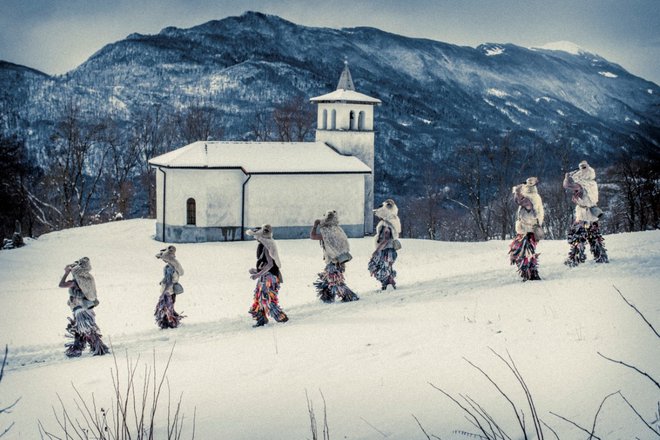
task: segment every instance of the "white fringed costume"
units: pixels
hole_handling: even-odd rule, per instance
[[[67,357],[79,357],[88,344],[92,355],[103,355],[108,353],[109,349],[102,341],[99,327],[96,323],[94,308],[99,304],[94,277],[90,274],[91,264],[88,257],[84,257],[69,266],[73,277],[73,284],[69,289],[69,299],[67,303],[71,309],[73,317],[68,318],[67,337],[74,340],[65,344]]]
[[[538,255],[536,251],[536,246],[541,237],[544,218],[544,210],[542,201],[537,188],[538,178],[531,177],[526,180],[526,184],[515,185],[512,189],[514,200],[519,206],[517,211],[515,224],[516,236],[510,245],[509,251],[510,263],[517,266],[518,272],[524,281],[541,279],[538,273]]]
[[[261,227],[246,231],[246,235],[252,236],[258,241],[257,252],[257,259],[256,268],[249,270],[254,280],[256,276],[257,284],[254,291],[254,296],[253,303],[249,311],[251,315],[256,322],[254,326],[257,327],[265,325],[268,321],[268,316],[274,319],[278,322],[287,322],[289,318],[280,307],[278,297],[280,286],[282,282],[281,267],[282,266],[277,247],[272,235],[272,227],[267,224]]]
[[[165,262],[166,264],[163,270],[164,276],[160,283],[160,296],[154,312],[155,320],[157,324],[161,329],[176,328],[185,316],[176,312],[174,306],[176,300],[176,296],[183,293],[183,288],[179,282],[179,277],[183,275],[183,268],[176,258],[176,248],[171,245],[161,251],[155,256]]]
[[[396,244],[398,240],[401,229],[401,224],[398,215],[398,207],[392,199],[386,199],[380,208],[374,210],[374,214],[381,219],[377,225],[375,235],[375,249],[368,264],[368,268],[370,275],[376,278],[381,284],[381,290],[386,290],[388,285],[392,285],[396,290],[396,282],[395,280],[397,273],[392,267],[398,256]]]
[[[568,233],[567,241],[570,247],[568,256],[564,263],[570,267],[574,267],[586,261],[585,246],[589,243],[591,253],[597,263],[608,263],[609,261],[602,234],[600,233],[598,221],[602,215],[602,211],[597,206],[599,197],[597,184],[595,180],[596,172],[586,161],[581,161],[578,169],[566,175],[564,182],[564,188],[573,190],[572,202],[576,203],[574,221]]]
[[[336,211],[328,211],[319,225],[319,232],[322,237],[320,243],[323,249],[323,255],[326,265],[324,271],[318,274],[318,278],[314,283],[319,298],[324,302],[329,303],[335,301],[335,298],[339,298],[343,302],[347,302],[359,300],[359,296],[346,285],[344,277],[345,265],[352,258],[349,247],[348,239],[344,231],[339,225],[338,219]]]

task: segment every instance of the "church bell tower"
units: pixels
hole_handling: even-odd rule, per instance
[[[374,106],[381,104],[380,100],[363,94],[356,91],[348,65],[346,60],[336,90],[330,93],[312,98],[311,102],[317,104],[317,118],[316,141],[324,142],[342,154],[354,156],[358,158],[371,169],[371,174],[365,176],[365,186],[364,229],[365,234],[372,234],[374,230],[373,219],[374,197],[374,170],[375,136],[373,122]]]

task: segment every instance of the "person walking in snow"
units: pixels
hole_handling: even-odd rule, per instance
[[[374,210],[374,214],[381,219],[377,225],[375,236],[375,249],[368,264],[368,268],[370,275],[376,278],[381,284],[381,290],[386,290],[388,285],[392,285],[393,289],[396,289],[396,272],[392,267],[397,258],[397,250],[399,250],[401,245],[398,239],[401,229],[401,225],[398,215],[398,207],[392,199],[388,199],[383,202],[381,207]]]
[[[69,357],[79,357],[88,343],[90,351],[94,356],[108,354],[109,349],[101,339],[100,330],[95,321],[95,313],[93,309],[99,304],[94,278],[90,272],[92,268],[88,257],[84,257],[64,267],[64,274],[59,283],[59,287],[69,289],[69,299],[67,303],[71,309],[73,316],[68,318],[69,323],[66,329],[68,336],[74,340],[65,344],[66,349],[65,354]],[[72,280],[67,280],[68,274],[72,274]]]
[[[314,283],[318,296],[323,302],[332,303],[337,297],[343,302],[359,300],[359,296],[346,286],[344,277],[345,265],[352,257],[349,251],[348,237],[339,225],[339,220],[336,211],[327,211],[323,219],[316,219],[310,232],[310,239],[319,241],[322,248],[324,261],[326,265],[324,271],[318,274],[318,278]]]
[[[601,209],[597,207],[598,199],[598,187],[595,179],[596,175],[595,171],[584,159],[579,165],[579,169],[566,174],[563,183],[563,188],[573,191],[572,200],[576,205],[574,221],[569,231],[567,240],[570,246],[569,254],[564,263],[570,267],[574,267],[586,261],[585,244],[589,243],[591,253],[597,263],[605,263],[609,262],[602,235],[599,230],[599,220],[603,213]]]
[[[249,312],[256,321],[254,327],[264,326],[268,321],[268,314],[278,322],[287,322],[289,318],[279,306],[278,295],[280,286],[283,281],[281,270],[281,264],[276,244],[273,238],[272,227],[268,224],[262,225],[264,226],[245,231],[248,236],[253,236],[258,242],[256,267],[249,270],[251,279],[258,281],[254,291],[254,300]]]
[[[542,200],[537,190],[538,179],[534,177],[529,177],[524,184],[517,185],[512,188],[513,197],[518,207],[515,226],[516,236],[510,244],[509,255],[511,264],[517,266],[518,272],[524,281],[541,279],[538,273],[538,255],[536,249],[537,244],[543,235],[544,210]]]
[[[183,293],[183,288],[179,282],[179,277],[183,275],[183,268],[176,258],[176,250],[175,246],[171,245],[166,248],[161,250],[156,254],[156,258],[161,259],[166,264],[163,270],[164,277],[160,282],[160,296],[154,312],[155,320],[157,324],[161,329],[176,328],[185,316],[176,312],[174,306],[176,300],[176,296]]]

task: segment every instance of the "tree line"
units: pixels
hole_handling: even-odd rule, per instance
[[[179,110],[172,111],[156,105],[133,114],[128,122],[108,114],[97,114],[83,109],[79,103],[71,101],[63,105],[56,121],[49,130],[40,151],[28,150],[25,138],[20,135],[19,124],[5,125],[0,136],[0,238],[13,236],[17,220],[27,236],[36,236],[50,231],[126,218],[146,217],[154,219],[156,212],[155,170],[147,164],[150,159],[179,147],[201,140],[219,140],[223,138],[222,118],[213,107],[202,103],[193,103]],[[245,136],[245,140],[266,141],[302,141],[310,139],[316,118],[312,106],[301,96],[276,106],[270,111],[257,112]]]
[[[149,159],[198,140],[220,140],[223,136],[223,119],[212,106],[196,102],[175,111],[155,105],[132,114],[128,121],[105,114],[93,114],[72,100],[63,106],[40,151],[29,151],[18,130],[3,130],[0,139],[0,235],[11,238],[17,220],[27,236],[37,236],[45,232],[124,218],[155,217],[155,171],[148,164]],[[574,140],[559,136],[554,144],[531,139],[524,134],[512,132],[501,136],[477,139],[428,161],[416,169],[421,182],[411,194],[377,194],[377,198],[395,198],[400,206],[404,237],[457,241],[507,239],[514,233],[515,211],[510,188],[532,175],[540,178],[539,188],[546,210],[545,229],[548,238],[563,239],[571,220],[573,205],[561,185],[564,173],[573,170],[584,157],[577,156]],[[653,146],[633,150],[625,148],[606,166],[597,167],[601,198],[599,205],[607,213],[601,227],[606,234],[660,228],[660,156]],[[297,96],[268,110],[256,110],[242,138],[254,141],[309,141],[313,136],[316,116],[313,108],[303,96]]]
[[[511,188],[531,176],[541,177],[538,189],[544,203],[545,213],[544,228],[548,239],[564,239],[571,223],[574,209],[570,193],[562,188],[563,174],[576,169],[579,161],[587,158],[580,156],[569,140],[561,139],[553,144],[540,143],[532,145],[518,146],[514,135],[509,134],[494,142],[488,141],[460,147],[447,157],[434,163],[426,163],[422,169],[423,191],[419,194],[404,196],[401,205],[402,233],[404,237],[451,241],[477,241],[493,239],[508,239],[515,235],[515,215],[517,208],[512,199]],[[599,205],[605,212],[600,229],[605,233],[633,232],[660,228],[660,152],[651,146],[645,146],[634,151],[624,148],[605,166],[596,166],[600,197]]]

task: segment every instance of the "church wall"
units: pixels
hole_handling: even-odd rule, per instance
[[[374,149],[375,136],[375,132],[338,131],[322,130],[316,130],[316,140],[327,143],[342,154],[354,156],[358,158],[369,167],[372,171],[375,170],[374,165],[374,161],[375,147]],[[372,212],[374,208],[374,182],[373,173],[365,176],[364,205],[365,230],[367,234],[372,233],[374,225]]]
[[[271,224],[276,238],[307,238],[314,220],[321,217],[326,211],[333,209],[337,211],[343,228],[350,237],[362,237],[364,233],[364,213],[362,208],[364,204],[364,174],[337,174],[315,175],[253,175],[246,188],[246,227],[255,227],[267,223]]]
[[[156,237],[163,241],[163,232],[167,242],[192,242],[240,240],[242,183],[245,177],[241,170],[175,169],[164,169],[166,178],[161,171],[157,171],[157,214]],[[187,225],[187,202],[188,198],[194,198],[196,206],[196,225]],[[163,191],[164,187],[167,191],[165,203],[165,228],[163,224]]]

